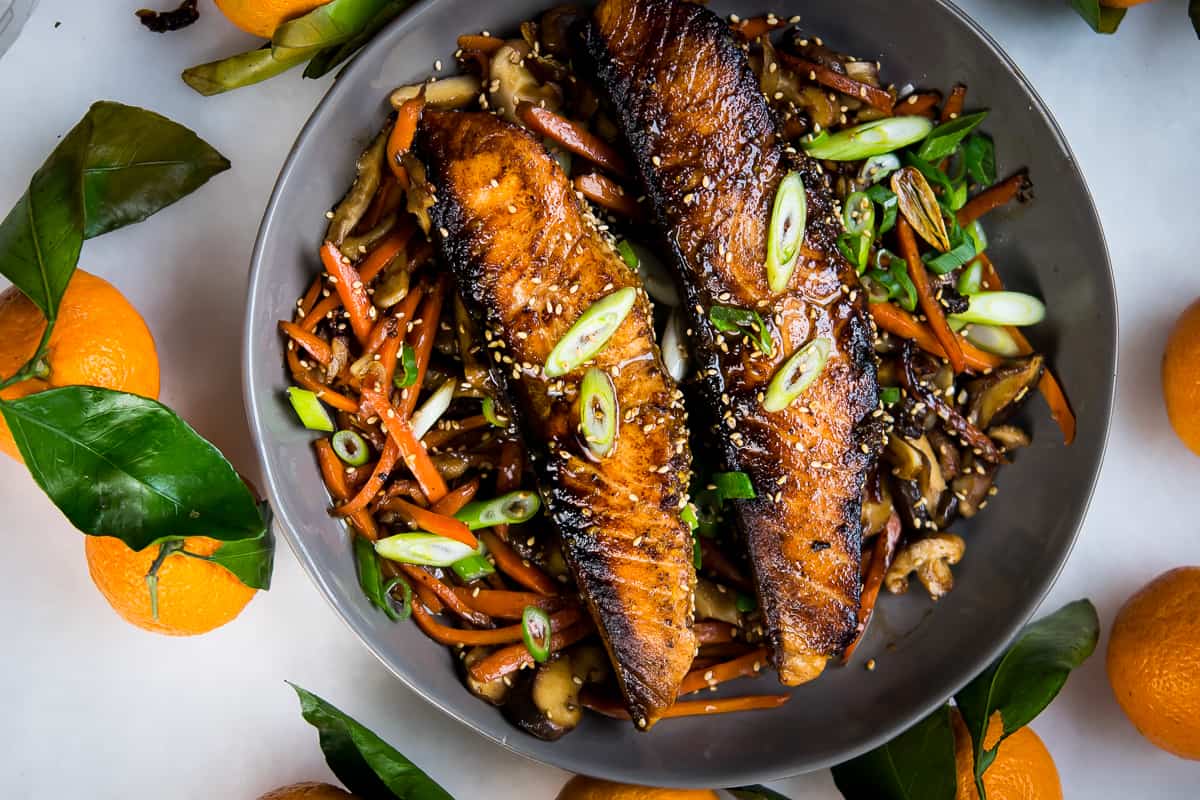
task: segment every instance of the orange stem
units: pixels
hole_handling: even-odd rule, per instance
[[[561,597],[548,597],[537,593],[529,592],[454,587],[453,591],[464,604],[491,617],[511,619],[520,619],[526,607],[533,606],[549,612],[561,609],[567,602]]]
[[[907,115],[933,117],[934,113],[934,108],[941,99],[940,92],[931,91],[912,94],[897,102],[894,107],[893,111],[896,116],[903,116]]]
[[[389,135],[386,147],[388,164],[397,180],[403,188],[407,189],[411,183],[406,170],[401,163],[401,157],[410,151],[425,103],[423,86],[418,95],[404,102],[397,111],[397,118]]]
[[[902,532],[900,517],[893,511],[888,520],[883,531],[877,535],[862,591],[855,639],[846,649],[843,656],[843,663],[848,663],[862,639],[879,595],[884,578],[896,555]]]
[[[478,51],[489,55],[493,54],[504,45],[505,40],[498,37],[479,35],[465,34],[458,37],[457,44],[460,49]]]
[[[401,454],[400,448],[393,441],[388,440],[370,477],[362,487],[354,498],[332,510],[334,516],[346,516],[366,509],[375,497],[382,489],[390,473],[394,468]]]
[[[908,221],[901,216],[897,220],[897,230],[901,253],[907,262],[909,275],[912,280],[922,309],[936,338],[941,345],[955,373],[961,373],[967,367],[960,339],[956,333],[950,328],[940,303],[933,294],[928,274],[919,254],[913,230]]]
[[[319,465],[325,483],[335,501],[346,501],[350,496],[350,489],[346,482],[345,471],[341,461],[336,455],[328,439],[322,438],[315,442]],[[359,511],[350,515],[349,520],[368,540],[375,540],[378,536],[378,530],[373,518],[365,511]]]
[[[495,560],[497,567],[519,584],[543,595],[552,596],[558,594],[559,588],[554,580],[540,569],[524,559],[509,545],[488,529],[479,532],[479,537]]]
[[[962,84],[958,84],[954,86],[941,111],[940,122],[945,123],[961,115],[963,111],[965,98],[966,86]]]
[[[418,317],[419,323],[414,320],[414,328],[415,340],[413,346],[418,372],[416,382],[410,387],[402,391],[400,405],[404,419],[409,418],[415,409],[429,365],[439,323],[447,281],[443,278],[437,282],[423,301]],[[438,498],[430,498],[433,502]]]
[[[766,16],[760,16],[741,20],[731,26],[734,33],[744,41],[749,42],[775,30],[785,27],[788,23],[783,19]]]
[[[476,610],[464,603],[453,589],[421,567],[408,564],[398,564],[400,570],[412,580],[423,586],[443,604],[461,618],[476,626],[491,626],[491,620],[487,615]]]
[[[354,400],[331,389],[324,384],[310,377],[308,371],[300,364],[298,355],[295,350],[286,350],[286,358],[294,379],[301,387],[314,392],[320,400],[335,408],[356,414],[360,405]]]
[[[440,429],[436,428],[428,432],[424,437],[424,441],[428,447],[433,448],[441,447],[460,435],[477,429],[486,427],[491,423],[482,415],[476,415],[455,421],[450,427]]]
[[[741,711],[774,709],[781,706],[790,700],[791,695],[751,695],[741,697],[719,698],[700,700],[679,701],[662,712],[661,719],[729,713]],[[604,698],[585,690],[580,696],[580,701],[583,706],[605,716],[618,719],[629,719],[630,715],[620,702],[609,698]]]
[[[521,101],[515,111],[519,119],[536,132],[552,140],[570,152],[586,159],[616,174],[623,176],[627,174],[627,168],[624,160],[612,146],[592,133],[582,124],[565,118],[547,109],[539,107],[527,101]]]

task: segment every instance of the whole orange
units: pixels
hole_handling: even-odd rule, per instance
[[[576,776],[565,785],[557,796],[557,800],[718,800],[718,796],[711,790],[687,790],[645,787],[611,782],[583,776]]]
[[[1041,740],[1031,728],[1023,727],[1014,732],[1000,744],[995,758],[983,775],[983,783],[989,800],[1062,800],[1063,795],[1056,765]],[[955,740],[955,757],[957,773],[957,785],[956,800],[978,800],[979,796],[974,781],[974,754],[971,738],[960,714],[953,710],[952,718]],[[990,721],[985,738],[985,747],[990,749],[999,738],[1002,730],[998,712]]]
[[[1173,569],[1157,577],[1132,596],[1118,613],[1112,628],[1107,651],[1107,671],[1116,700],[1140,733],[1158,747],[1186,759],[1200,760],[1200,566]]]
[[[278,26],[291,19],[301,16],[326,3],[331,0],[214,0],[219,10],[237,27],[258,37],[270,39]]]
[[[356,800],[356,796],[349,793],[340,788],[326,783],[310,782],[304,782],[278,788],[260,796],[257,800]]]
[[[85,536],[85,550],[90,574],[95,584],[116,612],[127,621],[144,629],[169,635],[193,635],[207,632],[235,619],[256,592],[222,566],[195,556],[210,556],[222,543],[208,537],[193,537],[182,540],[183,552],[172,552],[163,558],[157,569],[157,616],[155,610],[147,577],[160,553],[161,545],[153,545],[140,551],[133,551],[120,539],[113,537]]]
[[[0,399],[14,399],[52,388],[72,385],[88,385],[125,391],[156,399],[159,391],[159,365],[154,341],[143,319],[121,293],[105,280],[78,269],[69,284],[60,305],[58,320],[49,340],[49,376],[47,380],[29,379],[0,391]],[[39,309],[14,286],[0,293],[0,379],[16,374],[35,353],[46,323]],[[0,416],[0,450],[21,461],[8,427]]]
[[[1162,364],[1162,385],[1168,417],[1178,436],[1194,453],[1200,455],[1200,300],[1196,300],[1184,311],[1176,322],[1167,343]]]

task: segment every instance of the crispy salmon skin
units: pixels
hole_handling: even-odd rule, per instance
[[[726,467],[748,472],[758,497],[737,503],[738,525],[748,549],[774,660],[783,684],[794,685],[814,679],[854,635],[860,592],[861,494],[879,439],[871,418],[879,400],[870,330],[856,274],[835,248],[841,227],[826,179],[815,161],[785,145],[744,52],[734,41],[725,22],[702,6],[677,0],[601,0],[585,33],[587,53],[653,207],[690,315],[691,346],[698,359],[703,393],[721,433]],[[788,172],[799,172],[807,192],[807,223],[798,265],[783,291],[772,292],[766,278],[767,238],[776,190]],[[770,380],[792,353],[820,336],[831,345],[829,359],[816,381],[781,411],[767,412],[762,405]],[[773,353],[762,354],[746,336],[718,331],[709,319],[714,305],[758,311],[773,334]]]
[[[539,470],[549,512],[561,535],[565,556],[607,646],[632,717],[640,728],[648,728],[673,701],[696,651],[692,629],[694,574],[690,531],[679,515],[687,500],[690,461],[681,393],[667,374],[654,339],[650,305],[638,279],[586,215],[560,167],[531,134],[492,115],[425,110],[417,136],[417,151],[425,165],[436,201],[430,211],[435,242],[457,279],[459,290],[483,330],[493,374],[508,393]],[[560,377],[547,378],[542,365],[572,324],[594,303],[628,286],[637,290],[633,309],[593,359]],[[578,397],[585,367],[598,367],[612,378],[617,399],[619,428],[614,451],[605,458],[592,457],[579,433]]]

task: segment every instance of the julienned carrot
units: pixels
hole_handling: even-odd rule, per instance
[[[415,228],[412,224],[403,223],[399,225],[369,251],[358,267],[360,275],[367,284],[380,274],[384,268],[402,252],[413,235]]]
[[[703,569],[721,578],[736,588],[745,591],[752,591],[750,583],[733,562],[729,560],[713,541],[705,537],[698,537],[701,553],[701,561]]]
[[[360,274],[341,253],[337,246],[332,242],[326,240],[321,249],[321,259],[326,270],[335,281],[335,288],[348,314],[352,330],[361,343],[369,336],[373,323],[374,310],[364,282]]]
[[[386,443],[378,461],[370,477],[355,496],[345,503],[334,508],[332,512],[335,516],[346,516],[359,511],[365,510],[382,488],[401,455],[401,450],[390,438]]]
[[[478,540],[465,524],[451,516],[446,516],[421,507],[399,498],[393,498],[384,505],[386,509],[404,514],[421,530],[458,541],[473,548],[478,547]]]
[[[750,42],[763,35],[786,26],[788,21],[771,15],[767,15],[747,19],[743,19],[731,25],[733,32],[744,41]]]
[[[499,37],[480,35],[465,34],[459,36],[457,40],[458,49],[467,50],[473,50],[482,52],[486,54],[493,54],[504,45],[505,40]]]
[[[301,327],[310,332],[316,328],[322,319],[341,308],[341,301],[339,296],[335,293],[324,297],[307,313],[303,317],[300,322]]]
[[[551,597],[531,592],[453,587],[453,591],[464,604],[491,617],[506,619],[520,619],[526,607],[533,606],[549,612],[557,611],[569,603],[563,597]]]
[[[444,480],[429,456],[425,447],[414,435],[405,417],[398,413],[377,389],[369,389],[364,385],[363,401],[375,415],[379,417],[389,437],[397,446],[405,464],[413,474],[429,502],[435,503],[447,494],[448,490]]]
[[[929,277],[918,250],[913,229],[906,219],[901,216],[897,220],[897,230],[901,254],[907,262],[908,272],[916,291],[920,305],[936,338],[941,345],[952,368],[956,374],[964,371],[966,364],[960,338],[950,327],[940,303],[933,293]]]
[[[507,644],[521,641],[523,636],[521,624],[486,630],[469,630],[453,628],[443,625],[434,620],[420,604],[413,604],[413,616],[417,624],[428,636],[441,644],[450,646],[457,645],[473,646]],[[581,619],[581,611],[576,608],[569,608],[551,615],[550,621],[552,631],[563,631]]]
[[[549,110],[535,105],[527,101],[522,101],[517,105],[516,113],[519,119],[536,132],[552,140],[570,152],[588,160],[618,175],[625,176],[628,171],[624,160],[612,146],[592,133],[579,123],[565,118]]]
[[[289,321],[279,321],[280,330],[301,346],[314,358],[323,365],[327,365],[332,358],[331,346],[318,336]]]
[[[492,624],[490,617],[464,603],[452,588],[441,581],[424,569],[418,566],[407,564],[399,564],[401,571],[417,584],[421,584],[437,597],[439,601],[461,618],[474,625],[482,627],[486,627]]]
[[[501,648],[488,655],[469,668],[472,679],[485,683],[500,679],[519,670],[523,667],[532,666],[535,662],[525,645],[521,643]],[[589,619],[577,624],[555,631],[552,635],[549,649],[551,653],[557,652],[575,643],[593,633],[596,629]]]
[[[867,103],[878,110],[887,113],[892,111],[894,104],[891,94],[880,88],[854,79],[811,61],[781,50],[776,53],[782,62],[792,70],[840,93],[857,98]]]
[[[482,415],[474,415],[451,423],[450,427],[436,428],[428,432],[423,439],[427,446],[431,448],[439,448],[460,435],[489,425],[487,418]]]
[[[599,173],[585,173],[575,177],[573,181],[576,189],[588,199],[605,208],[627,217],[636,217],[640,215],[640,210],[635,200],[626,194],[616,182]]]
[[[431,511],[440,514],[452,516],[473,499],[480,485],[479,477],[475,477],[448,492],[447,495],[431,506]]]
[[[354,233],[361,233],[374,229],[382,219],[397,210],[404,196],[404,192],[392,175],[384,173],[379,187],[366,212],[356,228]]]
[[[932,331],[899,306],[886,303],[873,303],[869,305],[872,316],[878,327],[894,335],[911,340],[920,348],[933,355],[945,358],[945,351]],[[961,341],[961,347],[968,369],[983,372],[1002,365],[1005,361],[1001,357],[978,349],[966,341]]]
[[[758,648],[750,653],[732,660],[704,668],[695,668],[689,672],[682,682],[678,691],[680,696],[703,690],[737,678],[757,675],[767,663],[767,648]]]
[[[693,628],[698,645],[705,645],[733,642],[735,638],[736,627],[728,623],[717,621],[696,622]]]
[[[322,279],[319,274],[313,280],[305,294],[301,299],[298,308],[300,317],[304,317],[310,312],[320,296],[322,285]]]
[[[335,408],[356,414],[360,405],[354,400],[331,389],[327,386],[310,377],[308,371],[300,363],[299,357],[295,350],[286,350],[286,356],[293,380],[303,388],[314,392],[321,401]]]
[[[947,122],[961,115],[963,111],[965,99],[966,86],[962,84],[958,84],[954,86],[941,111],[940,122]]]
[[[932,117],[934,113],[933,109],[941,99],[941,94],[935,90],[926,92],[914,93],[896,102],[893,112],[896,116],[912,115]]]
[[[543,595],[551,596],[559,593],[559,587],[553,579],[537,567],[525,560],[513,549],[491,531],[487,529],[480,531],[480,537],[495,560],[497,567],[517,583]]]
[[[409,187],[410,181],[407,171],[401,163],[401,157],[411,149],[425,103],[423,86],[418,95],[404,102],[397,111],[397,118],[389,135],[386,147],[387,162],[398,182],[405,190]]]
[[[1027,174],[1022,171],[1010,176],[1004,180],[991,186],[969,200],[956,214],[957,220],[961,226],[966,226],[983,215],[1009,202],[1019,195],[1021,191],[1030,185]]]
[[[700,700],[679,701],[662,711],[661,718],[672,718],[729,713],[741,711],[773,709],[781,706],[790,700],[791,695],[758,695]],[[580,702],[584,707],[608,717],[619,719],[630,719],[629,713],[619,701],[584,690],[580,695]]]
[[[842,662],[847,664],[862,639],[869,622],[885,576],[896,555],[902,532],[900,517],[893,511],[884,528],[877,536],[871,554],[870,563],[863,584],[855,640],[845,649]]]
[[[363,356],[373,355],[380,350],[389,338],[396,338],[403,342],[407,322],[411,320],[414,307],[420,300],[422,293],[422,286],[418,284],[410,289],[409,294],[386,315],[376,323],[363,347]]]
[[[1052,417],[1063,433],[1065,444],[1069,445],[1074,441],[1077,425],[1076,418],[1060,384],[1051,370],[1047,366],[1039,380],[1038,389],[1046,401]],[[1003,284],[993,264],[985,252],[977,256],[983,267],[983,283],[986,290],[1003,291]],[[1034,352],[1034,348],[1021,331],[1015,327],[1005,328],[1014,339],[1022,356]]]
[[[446,289],[446,281],[444,277],[436,283],[426,296],[414,321],[414,340],[413,347],[417,369],[417,377],[414,385],[402,391],[399,405],[405,419],[411,416],[417,404],[419,396],[429,365],[438,327]],[[430,498],[431,502],[436,502],[436,498]]]
[[[350,489],[346,482],[344,467],[334,451],[328,439],[322,438],[315,442],[319,465],[325,483],[335,501],[342,502],[350,498]],[[350,521],[366,538],[373,540],[377,538],[378,531],[373,519],[367,511],[359,511],[350,515]]]

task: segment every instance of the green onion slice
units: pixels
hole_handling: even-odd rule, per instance
[[[756,311],[729,306],[717,305],[710,309],[709,318],[712,323],[719,331],[737,333],[745,329],[751,334],[751,338],[758,350],[768,356],[772,355],[774,351],[774,340],[771,332],[762,318]]]
[[[611,378],[607,372],[593,367],[588,369],[581,383],[579,400],[580,406],[580,425],[584,440],[592,454],[599,458],[604,458],[610,455],[615,448],[617,440],[619,410],[615,387]]]
[[[964,230],[973,242],[977,253],[982,253],[987,249],[988,243],[987,237],[983,228],[979,220],[973,220]]]
[[[901,167],[900,159],[893,153],[886,153],[867,158],[859,172],[859,180],[865,184],[876,184]]]
[[[732,499],[753,499],[757,496],[750,478],[745,472],[737,471],[713,473],[711,481],[715,487],[721,502]]]
[[[383,595],[386,606],[384,611],[392,621],[402,621],[408,619],[412,612],[412,588],[402,577],[397,576],[388,581],[383,587]],[[393,591],[398,585],[401,589],[401,600],[399,610],[395,606]]]
[[[411,416],[410,425],[413,435],[419,439],[425,436],[450,407],[458,381],[454,379],[448,379],[441,384]]]
[[[963,330],[963,335],[973,344],[985,351],[1004,357],[1015,357],[1021,354],[1021,348],[1015,339],[1007,329],[1003,327],[981,324],[968,324]]]
[[[964,322],[1003,326],[1024,326],[1036,324],[1045,318],[1045,304],[1037,298],[1024,293],[1008,291],[984,291],[969,296],[969,305],[966,311],[960,314],[952,315],[954,319]]]
[[[738,611],[744,613],[754,612],[758,607],[757,600],[751,595],[741,592],[737,592],[735,599],[735,606]]]
[[[680,514],[682,520],[689,526],[690,530],[695,531],[700,527],[700,521],[695,506],[689,502],[683,509]]]
[[[899,402],[901,398],[901,392],[899,387],[891,386],[880,388],[879,396],[881,401],[886,405],[892,405]]]
[[[482,414],[491,425],[500,428],[507,428],[509,422],[508,418],[498,413],[494,399],[489,396],[485,396],[482,402]]]
[[[597,301],[584,311],[549,354],[544,368],[545,376],[552,378],[562,376],[593,358],[602,349],[631,311],[636,298],[636,288],[625,287]]]
[[[965,137],[982,122],[987,115],[988,111],[981,111],[970,114],[962,115],[939,125],[931,131],[918,152],[919,157],[928,162],[938,161],[951,155]]]
[[[866,122],[825,137],[819,137],[807,142],[801,142],[801,147],[816,159],[837,161],[854,161],[894,151],[925,138],[935,128],[930,120],[919,116],[896,116]]]
[[[328,432],[334,431],[335,427],[332,419],[314,392],[296,387],[289,387],[287,391],[291,404],[301,422],[307,429]]]
[[[535,606],[527,606],[524,610],[522,616],[522,638],[527,649],[536,662],[543,663],[549,659],[552,633],[550,618],[546,611]]]
[[[825,366],[831,353],[831,343],[827,338],[819,337],[809,342],[794,353],[779,369],[769,383],[763,403],[764,409],[769,412],[777,412],[786,408],[807,388],[818,378]]]
[[[399,364],[400,368],[393,378],[394,386],[400,390],[414,385],[419,375],[415,351],[411,345],[404,344],[401,349]]]
[[[969,263],[959,276],[956,287],[957,291],[961,294],[966,295],[972,295],[982,291],[982,278],[983,268],[982,264],[978,259]]]
[[[873,233],[875,222],[875,215],[874,206],[866,192],[854,191],[845,199],[843,211],[843,221],[846,231],[853,234]]]
[[[517,490],[487,501],[477,501],[469,503],[454,516],[471,530],[475,530],[502,524],[518,524],[528,521],[538,512],[541,506],[540,498],[536,492],[527,490]]]
[[[475,553],[475,549],[461,542],[446,537],[424,532],[398,534],[376,541],[375,550],[382,557],[396,562],[429,566],[446,567]]]
[[[806,225],[807,201],[803,180],[798,172],[791,172],[784,177],[776,191],[768,233],[766,269],[769,288],[773,292],[780,292],[785,289],[793,273],[799,257]]]
[[[341,430],[334,434],[331,440],[332,447],[337,456],[345,463],[351,466],[360,466],[366,463],[369,457],[369,452],[367,444],[361,435],[351,430]]]
[[[636,270],[639,266],[640,260],[633,248],[632,244],[627,240],[619,240],[616,245],[616,250],[630,269]]]
[[[487,558],[482,553],[475,553],[451,564],[451,568],[460,579],[469,583],[480,579],[495,572],[495,568]]]

